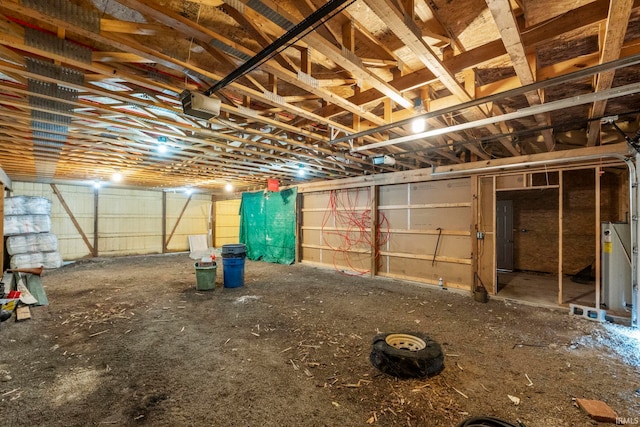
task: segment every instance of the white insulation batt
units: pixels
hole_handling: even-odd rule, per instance
[[[10,264],[11,269],[28,268],[37,268],[41,266],[48,268],[58,268],[64,263],[58,250],[58,240],[56,235],[51,233],[51,201],[45,197],[29,196],[17,196],[5,198],[4,211],[4,224],[5,246],[9,255],[11,255]]]
[[[51,231],[51,220],[49,215],[14,215],[10,216],[5,216],[4,223],[4,235],[9,236],[34,233],[47,233]]]
[[[9,255],[21,254],[39,252],[50,252],[58,250],[58,240],[56,235],[51,233],[41,233],[37,234],[30,234],[11,236],[6,239],[6,247]]]
[[[36,268],[43,266],[48,269],[58,268],[62,266],[63,261],[59,252],[54,251],[52,252],[43,252],[20,254],[12,255],[10,261],[10,265],[12,269],[31,268]]]
[[[25,196],[16,196],[14,197],[9,197],[5,199],[4,212],[5,215],[25,215],[29,214],[42,215],[51,215],[51,201],[45,197]]]

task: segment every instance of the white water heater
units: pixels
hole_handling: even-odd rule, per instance
[[[632,254],[631,247],[631,231],[629,223],[619,223],[603,222],[601,226],[601,290],[601,302],[608,312],[621,313],[630,311],[632,307],[632,271],[631,258]]]

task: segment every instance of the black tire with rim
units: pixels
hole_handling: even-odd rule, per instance
[[[373,366],[385,373],[398,378],[425,378],[433,376],[441,372],[444,367],[444,356],[440,345],[425,334],[414,332],[405,332],[401,333],[389,333],[379,334],[374,337],[370,360]]]

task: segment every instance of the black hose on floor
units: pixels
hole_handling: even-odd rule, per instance
[[[518,421],[517,424],[514,424],[494,417],[486,416],[476,417],[469,418],[461,422],[457,427],[526,427],[524,424]]]

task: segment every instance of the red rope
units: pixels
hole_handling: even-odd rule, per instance
[[[362,270],[354,266],[351,257],[354,250],[363,249],[364,245],[367,249],[371,249],[372,245],[370,229],[372,222],[372,212],[370,208],[371,200],[371,194],[368,190],[366,203],[363,207],[358,203],[362,192],[360,189],[342,191],[330,190],[327,208],[324,212],[322,221],[321,232],[323,243],[333,251],[333,267],[342,274],[355,275],[364,275],[370,273],[370,269]],[[385,213],[379,212],[375,232],[378,245],[374,250],[377,263],[380,257],[378,248],[385,246],[389,239],[389,223]],[[341,254],[346,265],[354,274],[346,272],[339,268],[337,262]],[[327,230],[330,220],[334,223],[334,230]],[[337,246],[331,243],[331,240],[337,240]]]

